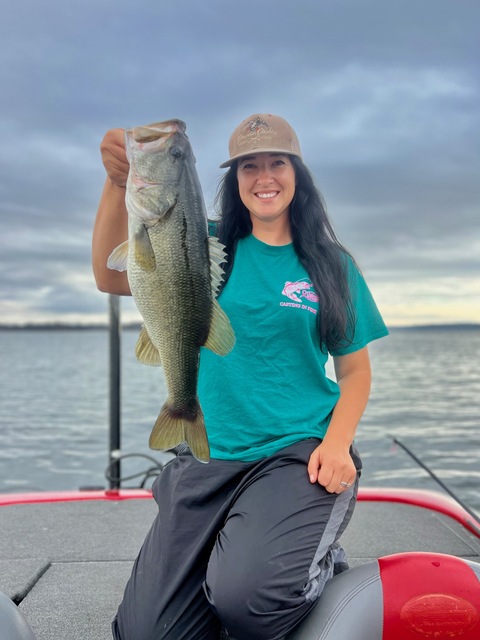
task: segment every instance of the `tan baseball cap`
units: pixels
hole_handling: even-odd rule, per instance
[[[229,167],[236,159],[255,153],[269,152],[274,153],[284,153],[302,157],[299,142],[295,132],[286,120],[278,116],[270,114],[254,114],[243,121],[233,132],[230,138],[229,145],[230,158],[219,166],[223,168]]]

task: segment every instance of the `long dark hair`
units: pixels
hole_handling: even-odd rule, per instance
[[[293,245],[294,249],[311,280],[319,300],[319,313],[317,317],[317,327],[321,345],[332,351],[340,347],[344,347],[352,342],[352,332],[354,313],[348,281],[348,257],[353,258],[344,246],[339,242],[328,217],[321,194],[316,187],[309,171],[300,158],[293,156],[289,156],[295,171],[296,179],[296,187],[294,197],[290,205],[290,222]],[[249,212],[240,198],[237,176],[237,162],[235,162],[221,179],[215,203],[220,217],[218,229],[219,240],[225,245],[229,261],[224,266],[225,272],[224,287],[232,270],[238,241],[252,233],[252,224]]]

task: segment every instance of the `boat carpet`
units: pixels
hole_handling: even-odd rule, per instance
[[[110,623],[120,600],[134,559],[155,514],[156,504],[150,499],[66,502],[4,506],[0,508],[0,589],[18,604],[39,640],[111,640]],[[447,516],[414,506],[381,502],[359,502],[350,525],[341,540],[352,567],[385,555],[409,551],[445,553],[480,562],[480,540]]]

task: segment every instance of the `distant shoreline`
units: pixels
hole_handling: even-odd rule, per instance
[[[31,331],[74,331],[83,330],[87,331],[98,330],[109,330],[109,325],[105,323],[91,324],[43,323],[31,323],[23,325],[15,324],[0,324],[0,331],[20,331],[24,330]],[[410,331],[414,330],[429,331],[480,331],[480,323],[449,323],[442,324],[426,324],[398,326],[393,325],[388,327],[389,330],[396,331]],[[142,323],[125,323],[121,325],[123,330],[140,330]]]
[[[462,330],[473,330],[477,331],[480,330],[480,323],[452,323],[450,324],[432,324],[418,325],[396,326],[390,326],[388,330],[422,330],[431,331],[438,330],[442,331],[447,330],[445,331],[453,330],[457,331]]]
[[[106,323],[81,324],[69,323],[31,323],[23,325],[15,324],[0,324],[0,331],[21,330],[63,331],[80,330],[90,331],[91,330],[108,330],[110,326]],[[140,329],[142,325],[139,323],[122,323],[122,329],[126,330],[133,329]]]

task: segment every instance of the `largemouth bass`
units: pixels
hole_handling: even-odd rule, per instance
[[[126,205],[128,213],[128,240],[113,251],[107,263],[109,268],[127,271],[131,293],[145,322],[136,346],[136,357],[147,365],[163,365],[169,395],[153,427],[149,442],[150,448],[164,450],[184,442],[188,444],[193,455],[202,462],[209,462],[209,446],[202,412],[197,394],[197,383],[200,347],[205,346],[220,355],[226,355],[235,345],[234,333],[227,317],[215,299],[223,277],[220,264],[225,261],[224,247],[216,239],[208,237],[207,217],[202,193],[195,167],[195,159],[185,131],[187,126],[180,120],[172,120],[126,130],[126,147],[130,168],[126,188]]]

